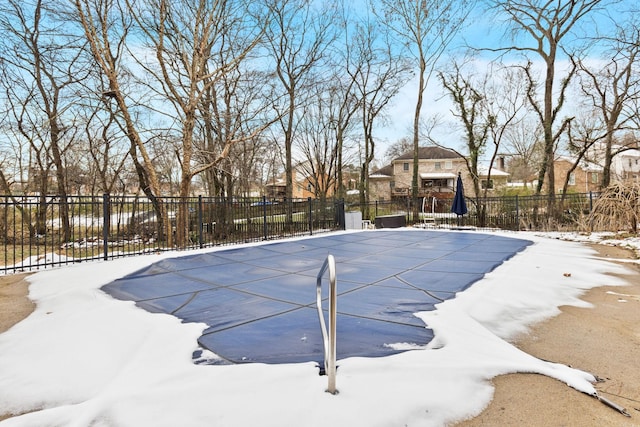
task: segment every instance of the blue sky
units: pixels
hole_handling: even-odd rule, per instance
[[[506,23],[500,20],[480,4],[469,19],[467,26],[462,30],[457,39],[450,47],[449,54],[440,60],[439,67],[445,66],[446,62],[464,56],[468,45],[477,48],[490,48],[503,47],[513,44]],[[379,143],[376,158],[381,159],[387,147],[400,138],[411,135],[414,111],[417,94],[417,80],[414,79],[407,84],[393,102],[390,112],[390,123],[382,128],[378,132]],[[422,112],[423,120],[438,114],[441,118],[441,125],[434,131],[434,137],[444,144],[459,150],[464,142],[459,132],[455,132],[457,122],[450,112],[454,105],[444,93],[438,80],[434,74],[431,79],[425,95]],[[584,34],[591,35],[596,34],[594,28],[598,25],[600,33],[609,30],[613,21],[620,24],[635,16],[628,11],[638,8],[635,0],[612,0],[606,9],[599,10],[584,20],[579,30]],[[500,55],[495,52],[480,52],[481,62],[494,60]],[[510,61],[522,63],[525,59],[519,54],[510,54],[504,58]],[[530,52],[527,56],[542,69],[542,62],[537,55]],[[521,36],[517,44],[531,46],[531,40]],[[559,56],[558,69],[562,70],[565,58]],[[564,75],[558,72],[560,78]]]

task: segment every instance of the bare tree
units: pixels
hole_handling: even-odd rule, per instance
[[[333,70],[328,88],[333,107],[330,112],[331,127],[335,129],[337,165],[336,163],[335,196],[340,199],[345,199],[346,193],[345,180],[343,174],[343,168],[345,161],[345,151],[348,137],[356,125],[356,115],[360,107],[360,101],[356,93],[356,71],[362,64],[362,58],[358,54],[358,48],[354,49],[353,45],[358,45],[357,39],[362,28],[362,25],[352,25],[359,19],[359,15],[347,7],[343,7],[340,26],[342,30],[337,38],[333,52],[331,67]]]
[[[72,32],[64,32],[62,22],[56,18],[52,4],[44,0],[38,0],[33,3],[9,0],[3,8],[0,23],[5,35],[2,41],[3,61],[8,65],[5,84],[10,95],[17,127],[20,133],[40,156],[41,168],[40,186],[42,211],[46,212],[46,193],[41,190],[47,190],[49,162],[54,168],[59,205],[62,234],[65,240],[71,239],[64,154],[74,140],[76,130],[73,93],[75,86],[87,77],[87,69],[81,59],[83,41]],[[44,223],[37,227],[39,233],[45,234]]]
[[[179,194],[182,198],[189,196],[193,177],[214,166],[227,156],[236,139],[226,139],[217,157],[204,164],[194,164],[196,151],[194,139],[199,114],[205,97],[210,94],[209,89],[225,75],[238,68],[260,41],[263,33],[263,24],[248,8],[250,3],[241,1],[231,2],[220,0],[177,1],[159,0],[146,0],[141,10],[131,9],[155,55],[155,64],[151,65],[138,61],[158,83],[160,94],[173,111],[172,116],[176,116],[177,134],[181,143],[176,153],[180,162]],[[176,244],[183,247],[187,242],[188,220],[188,205],[181,202],[176,217]],[[250,136],[242,135],[242,138],[250,138],[256,134]]]
[[[252,197],[257,189],[256,187],[261,181],[264,167],[267,162],[267,153],[268,148],[267,141],[262,135],[251,140],[245,140],[235,145],[232,154],[228,157],[234,160],[234,171],[237,182],[236,189],[232,194],[237,194],[243,197]]]
[[[413,147],[414,153],[412,187],[412,198],[418,198],[418,160],[421,114],[423,103],[423,96],[432,74],[439,60],[459,32],[475,4],[474,0],[424,0],[420,1],[410,0],[380,0],[371,2],[372,6],[380,18],[396,35],[401,43],[405,44],[416,63],[418,82],[416,103],[413,124]]]
[[[210,195],[217,196],[230,196],[235,194],[234,187],[236,182],[241,181],[244,193],[248,193],[250,183],[246,180],[252,173],[253,164],[257,162],[263,140],[261,132],[276,119],[271,108],[272,95],[269,91],[270,79],[265,72],[254,68],[257,61],[249,60],[245,66],[241,66],[221,76],[218,81],[208,87],[199,107],[201,118],[196,129],[196,158],[201,165],[216,165],[206,169],[203,178]],[[221,156],[228,145],[239,145],[228,150],[224,161]],[[221,51],[220,55],[228,54]]]
[[[332,97],[331,91],[319,90],[312,101],[305,107],[300,124],[300,134],[296,145],[302,156],[299,164],[305,176],[310,191],[321,201],[325,201],[330,190],[335,187],[338,157],[338,147],[336,137],[336,130],[333,117],[341,98]]]
[[[413,142],[411,138],[407,137],[402,137],[390,145],[385,152],[384,158],[390,161],[408,152],[413,149]]]
[[[491,174],[497,158],[501,153],[514,128],[520,128],[522,123],[525,122],[528,113],[525,83],[525,79],[521,71],[516,67],[500,65],[496,68],[492,68],[487,71],[487,75],[491,74],[493,78],[488,81],[488,85],[483,89],[488,100],[487,107],[487,114],[489,125],[489,139],[492,149],[487,171],[487,180],[489,185],[491,178]],[[490,186],[486,185],[484,195],[486,198]]]
[[[537,96],[537,83],[533,74],[531,62],[523,68],[529,83],[528,98],[542,126],[544,134],[544,160],[538,173],[537,193],[540,193],[547,178],[548,210],[553,212],[555,203],[554,174],[555,147],[560,137],[567,127],[571,119],[570,117],[563,120],[559,127],[556,126],[566,99],[566,91],[576,72],[575,65],[571,66],[561,79],[557,75],[557,61],[562,53],[567,57],[576,58],[575,49],[569,50],[570,43],[577,43],[572,32],[581,23],[585,21],[585,17],[604,4],[606,0],[578,0],[566,2],[556,1],[522,0],[490,0],[496,9],[506,16],[513,31],[514,40],[521,35],[531,40],[531,44],[517,44],[496,50],[521,52],[526,55],[533,54],[544,62],[544,73],[542,101]],[[560,85],[556,87],[559,79]]]
[[[369,175],[370,167],[375,157],[376,140],[374,130],[379,121],[383,118],[389,103],[406,83],[409,73],[408,62],[394,53],[392,41],[387,31],[381,31],[381,26],[379,22],[366,20],[356,25],[357,30],[352,43],[352,61],[354,66],[346,71],[354,82],[362,134],[360,157],[360,165],[359,200],[364,219],[369,219]]]
[[[317,9],[306,0],[274,0],[270,5],[270,23],[266,32],[266,36],[274,63],[275,73],[283,95],[282,102],[275,102],[273,106],[279,113],[279,126],[282,132],[285,155],[286,198],[291,200],[293,193],[293,176],[292,149],[297,127],[297,114],[304,105],[309,94],[313,92],[316,82],[313,80],[321,80],[320,74],[313,71],[325,60],[328,46],[333,42],[335,35],[333,29],[335,9],[327,3],[324,8]]]
[[[448,73],[438,72],[442,84],[454,103],[452,114],[460,120],[465,137],[467,152],[464,157],[473,183],[474,196],[478,199],[480,195],[480,186],[478,169],[480,156],[485,152],[490,130],[494,123],[494,119],[488,112],[488,102],[484,90],[487,84],[487,75],[481,76],[477,82],[473,75],[465,76],[460,65],[454,62],[452,71]]]
[[[134,165],[139,182],[139,186],[152,203],[158,222],[158,238],[172,243],[172,233],[166,228],[169,226],[168,215],[161,199],[161,182],[143,136],[144,129],[140,129],[136,117],[136,99],[131,97],[134,93],[129,85],[130,72],[126,65],[129,34],[133,31],[134,19],[129,7],[121,0],[73,0],[72,9],[68,11],[69,19],[78,22],[88,43],[88,49],[95,64],[102,74],[108,85],[101,94],[105,101],[114,101],[117,115],[121,119],[123,131],[129,141],[129,155]]]
[[[120,141],[124,136],[120,133],[116,133],[113,128],[115,119],[113,114],[109,114],[105,121],[101,120],[98,126],[94,125],[94,120],[88,121],[85,128],[85,132],[87,143],[87,153],[91,160],[91,170],[95,172],[90,174],[98,183],[92,181],[91,186],[92,189],[91,194],[96,194],[97,191],[108,193],[112,193],[116,192],[116,185],[122,184],[123,194],[127,184],[122,181],[122,176],[127,164],[127,150],[122,148]]]
[[[538,166],[543,160],[543,133],[539,121],[536,119],[532,120],[530,115],[505,131],[503,146],[504,153],[508,156],[508,169],[513,180],[521,180],[525,185],[535,179],[536,171],[539,170]]]
[[[602,180],[600,184],[601,188],[606,188],[611,183],[611,166],[613,158],[620,151],[613,148],[616,134],[633,126],[633,118],[639,113],[635,106],[640,99],[640,74],[638,70],[638,62],[640,58],[640,30],[637,25],[630,25],[626,28],[618,25],[615,37],[605,39],[605,43],[611,46],[605,52],[608,62],[604,64],[598,63],[590,65],[583,61],[579,61],[579,67],[582,78],[581,87],[584,97],[588,100],[589,106],[597,111],[603,124],[602,132],[593,142],[602,141],[602,149],[598,151],[604,156]]]
[[[491,185],[491,173],[502,143],[509,130],[523,119],[526,101],[525,91],[522,85],[523,78],[516,68],[504,67],[490,68],[477,76],[473,71],[464,72],[462,66],[454,62],[453,69],[450,73],[439,72],[439,77],[445,89],[453,100],[455,110],[451,113],[460,120],[465,136],[467,153],[461,156],[465,158],[468,170],[471,175],[480,224],[484,226],[486,217],[486,205],[480,198],[486,198]],[[489,153],[489,162],[486,172],[486,185],[482,188],[480,177],[480,157]]]
[[[572,156],[572,162],[565,176],[562,191],[561,202],[564,202],[567,194],[569,183],[573,174],[581,163],[587,163],[589,160],[589,154],[596,143],[601,142],[606,132],[604,131],[605,127],[594,109],[590,109],[586,113],[577,115],[571,122],[567,130],[568,141],[567,146],[569,152]]]

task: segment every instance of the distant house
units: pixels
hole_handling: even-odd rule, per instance
[[[483,190],[487,188],[491,190],[505,186],[510,176],[510,174],[505,171],[494,166],[491,169],[491,173],[489,176],[489,168],[487,164],[478,165],[478,173],[480,181],[480,185]]]
[[[602,177],[603,168],[599,165],[588,161],[582,160],[569,175],[567,191],[571,192],[584,193],[599,190]],[[575,159],[564,157],[560,157],[554,161],[554,168],[555,180],[554,185],[556,193],[561,193],[566,179],[570,169],[575,163]]]
[[[388,165],[374,171],[373,173],[369,175],[369,190],[373,200],[378,200],[383,201],[391,199],[391,186],[394,185],[393,172],[393,165]]]
[[[636,182],[640,181],[640,150],[636,149],[628,149],[630,150],[623,151],[613,157],[611,174],[612,176],[612,180],[623,182],[635,181]]]
[[[418,196],[453,197],[455,183],[458,173],[462,173],[463,183],[467,191],[472,188],[472,181],[467,169],[467,165],[465,159],[453,150],[436,146],[419,147],[418,158]],[[382,201],[394,198],[410,196],[413,173],[413,151],[409,151],[394,159],[391,164],[374,171],[369,177],[369,186],[372,199]],[[484,189],[485,185],[490,189],[498,187],[507,181],[508,174],[494,167],[491,171],[491,179],[487,180],[487,167],[479,167],[479,177]]]
[[[602,154],[597,152],[598,156],[591,155],[599,160],[593,161],[581,160],[576,167],[569,175],[568,190],[578,192],[600,191],[604,169],[601,162]],[[640,182],[640,150],[634,148],[630,149],[626,149],[622,151],[620,147],[613,147],[614,151],[619,150],[621,151],[613,157],[611,166],[610,175],[611,182]],[[568,157],[560,157],[554,162],[555,168],[555,180],[554,185],[557,193],[562,191],[565,180],[569,171],[575,162],[575,159]]]
[[[310,168],[302,162],[293,167],[292,174],[293,187],[292,188],[292,197],[295,199],[315,197],[314,184],[317,181],[309,173]],[[282,175],[266,183],[265,188],[265,195],[269,198],[282,199],[286,197],[286,177],[284,173]],[[327,192],[327,196],[333,196],[333,186],[330,186]]]
[[[589,152],[587,156],[590,160],[581,160],[569,177],[568,190],[579,192],[600,191],[603,176],[605,151],[604,145],[595,145]],[[638,141],[627,145],[614,145],[611,149],[614,154],[610,168],[610,182],[640,182],[640,151],[637,147]],[[554,162],[555,168],[555,180],[554,185],[557,192],[561,192],[568,172],[576,160],[570,157],[560,157]]]

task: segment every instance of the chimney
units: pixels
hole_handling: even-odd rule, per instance
[[[498,169],[502,170],[500,171],[505,171],[505,158],[504,156],[500,156],[498,159]]]

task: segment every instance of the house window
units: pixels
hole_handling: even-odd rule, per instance
[[[630,169],[632,166],[632,159],[630,159],[628,161]]]
[[[592,172],[591,177],[591,181],[593,184],[597,184],[599,181],[599,177],[597,172]]]
[[[409,171],[409,164],[410,163],[406,162],[404,163],[403,164],[403,170],[405,171]]]
[[[575,175],[572,171],[572,173],[570,173],[569,178],[568,185],[575,185]]]
[[[436,188],[440,190],[444,188],[449,188],[448,184],[446,179],[434,179],[432,180],[426,180],[422,181],[422,187],[427,189]]]
[[[494,181],[492,180],[486,181],[488,180],[482,180],[481,185],[482,185],[482,189],[493,189],[494,187]]]
[[[435,165],[435,170],[441,170],[441,162],[436,162]]]
[[[452,161],[448,160],[450,161],[445,161],[445,169],[451,169],[453,168]]]

